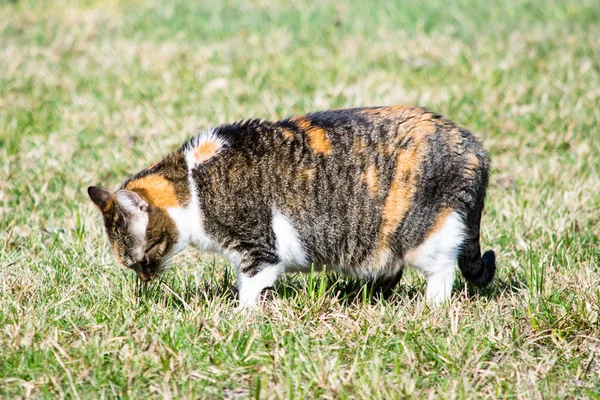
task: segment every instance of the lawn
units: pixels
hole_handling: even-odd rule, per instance
[[[360,1],[131,1],[12,1],[0,0],[0,397],[52,398],[402,398],[600,398],[600,1],[566,1]],[[277,285],[260,314],[235,311],[235,273],[223,259],[191,251],[177,258],[171,271],[159,282],[140,286],[134,274],[115,265],[98,213],[84,190],[95,183],[115,190],[124,179],[174,150],[195,132],[221,123],[253,117],[276,119],[320,109],[410,103],[427,107],[472,130],[490,151],[492,168],[482,231],[484,249],[494,248],[498,259],[498,278],[485,290],[471,289],[458,277],[450,305],[430,310],[423,301],[424,279],[410,270],[388,302],[373,297],[349,280],[331,275],[289,275]]]

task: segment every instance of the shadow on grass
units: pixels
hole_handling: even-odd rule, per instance
[[[169,279],[168,274],[155,281],[149,282],[143,282],[135,277],[134,288],[136,297],[140,306],[147,306],[153,304],[157,304],[165,307],[169,307],[181,311],[190,309],[192,304],[213,302],[218,299],[227,303],[231,303],[237,306],[237,291],[235,283],[232,279],[233,275],[227,268],[219,279],[204,279],[200,285],[193,281],[192,276],[182,282],[174,279]]]
[[[271,288],[271,297],[275,295],[282,299],[295,300],[302,296],[315,300],[321,298],[330,298],[332,302],[339,303],[345,306],[355,304],[374,304],[381,301],[392,303],[400,300],[408,299],[413,300],[421,294],[419,289],[415,287],[396,282],[384,283],[349,277],[334,273],[318,274],[311,284],[310,274],[305,276],[297,275],[282,281]]]
[[[355,304],[373,304],[383,301],[393,304],[400,301],[407,301],[411,302],[424,295],[424,287],[403,283],[399,277],[393,282],[377,282],[348,277],[335,273],[321,273],[299,274],[287,275],[272,287],[264,290],[261,294],[261,301],[272,301],[275,297],[292,301],[308,299],[314,301],[325,298],[330,299],[329,303],[337,303],[347,306]],[[217,279],[206,279],[199,285],[190,279],[178,282],[163,278],[151,283],[144,283],[135,278],[134,289],[140,306],[154,304],[172,308],[182,311],[199,302],[209,303],[218,300],[230,304],[232,308],[238,305],[235,273],[228,267]],[[514,276],[507,281],[496,278],[486,288],[479,288],[467,284],[467,295],[472,299],[484,297],[490,299],[498,299],[518,292],[526,286]],[[457,279],[453,288],[454,293],[464,289],[465,281]]]
[[[510,279],[506,280],[495,277],[489,285],[483,288],[468,284],[467,287],[467,293],[470,298],[482,297],[495,300],[503,298],[519,292],[519,291],[527,287],[524,283],[513,275]],[[464,280],[462,284],[464,288]]]
[[[347,306],[355,304],[374,304],[380,301],[385,301],[391,304],[400,301],[412,301],[423,294],[421,290],[417,287],[400,283],[392,287],[355,278],[344,277],[333,273],[315,275],[312,281],[307,275],[295,274],[288,276],[277,283],[272,287],[264,289],[261,295],[261,301],[272,301],[275,297],[292,301],[308,299],[314,301],[325,298],[330,299],[330,303],[337,303]],[[138,305],[143,308],[155,304],[183,311],[190,308],[190,304],[196,304],[200,302],[211,302],[217,299],[228,303],[233,307],[238,306],[237,289],[234,282],[227,272],[221,280],[205,280],[201,285],[193,284],[189,281],[179,282],[174,282],[165,277],[150,283],[142,282],[136,278],[133,284]]]

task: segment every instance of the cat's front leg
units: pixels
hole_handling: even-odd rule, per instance
[[[237,281],[239,305],[240,309],[254,308],[257,306],[260,294],[264,289],[272,286],[278,278],[284,274],[285,270],[281,264],[265,264],[263,263],[251,268],[241,266],[237,268]]]

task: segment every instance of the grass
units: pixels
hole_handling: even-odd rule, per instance
[[[418,2],[260,1],[29,1],[0,1],[0,397],[139,398],[152,397],[207,398],[600,398],[600,61],[600,4],[596,1],[494,1]],[[84,191],[92,183],[115,189],[125,178],[171,152],[198,129],[249,117],[275,119],[319,109],[383,104],[418,104],[428,107],[473,130],[490,151],[494,163],[482,232],[485,247],[497,250],[499,273],[491,288],[476,292],[457,279],[451,305],[431,310],[423,304],[424,280],[410,270],[389,302],[372,298],[364,291],[347,294],[348,281],[332,275],[290,275],[279,283],[261,315],[245,315],[234,312],[235,274],[222,259],[188,252],[162,281],[140,287],[133,275],[115,266],[97,213]]]

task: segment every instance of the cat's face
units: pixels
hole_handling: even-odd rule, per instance
[[[127,190],[120,190],[113,194],[103,189],[96,187],[88,187],[88,193],[92,201],[102,212],[106,231],[115,256],[120,264],[135,271],[141,280],[146,281],[156,278],[163,273],[171,256],[173,248],[177,241],[177,232],[174,223],[165,210],[152,205],[136,192]]]

